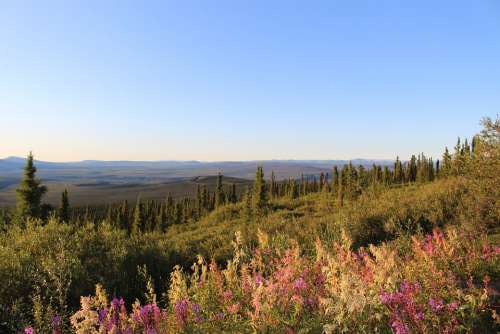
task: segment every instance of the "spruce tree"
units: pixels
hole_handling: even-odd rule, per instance
[[[166,200],[166,224],[167,226],[173,224],[175,220],[175,206],[174,201],[170,193],[169,193]]]
[[[222,185],[222,175],[219,171],[217,178],[216,190],[215,197],[215,207],[217,208],[223,205],[225,201],[223,188]]]
[[[252,200],[250,188],[251,187],[247,186],[246,190],[243,196],[243,218],[247,221],[251,221],[252,215]]]
[[[268,200],[265,180],[264,179],[264,174],[262,166],[258,166],[256,172],[253,189],[252,202],[253,211],[256,216],[262,216],[266,210],[268,204]]]
[[[390,177],[390,172],[388,166],[384,166],[383,168],[382,177],[382,182],[385,186],[386,185],[389,183]]]
[[[236,203],[237,201],[236,183],[232,183],[231,188],[229,199],[230,204],[231,203]]]
[[[445,151],[443,154],[440,175],[442,176],[446,176],[450,175],[451,172],[452,158],[449,152],[447,147],[446,146]]]
[[[37,169],[34,164],[33,154],[30,152],[28,156],[21,181],[18,188],[16,190],[16,208],[18,217],[23,219],[29,217],[36,218],[40,218],[42,213],[41,206],[41,199],[47,190],[46,186],[42,185],[40,180],[36,178],[36,173]]]
[[[271,180],[269,192],[270,198],[273,199],[276,197],[276,183],[274,171],[272,171],[271,176]]]
[[[394,183],[398,184],[403,182],[403,170],[401,160],[400,162],[399,157],[397,157],[395,162],[394,165]]]
[[[337,190],[338,205],[341,207],[343,206],[344,198],[344,190],[343,179],[345,174],[345,170],[343,167],[343,171],[339,174]]]
[[[203,201],[201,189],[199,184],[197,185],[196,200],[196,207],[197,215],[196,213],[197,219],[199,219],[202,217],[204,208],[203,205]]]
[[[126,200],[125,200],[122,205],[120,209],[120,227],[125,230],[127,230],[130,234],[131,229],[130,222],[130,217],[128,201]]]
[[[307,185],[303,174],[301,174],[300,190],[300,194],[301,196],[305,196],[307,193]]]
[[[332,176],[332,183],[331,188],[333,193],[336,194],[338,190],[339,173],[338,168],[335,164],[333,167]]]
[[[134,210],[134,217],[131,232],[133,234],[138,234],[143,230],[144,220],[144,207],[140,199],[141,198],[137,198],[136,206]]]
[[[62,193],[61,196],[61,200],[58,215],[60,220],[67,223],[69,222],[70,214],[69,210],[70,208],[69,203],[68,192],[66,188]]]

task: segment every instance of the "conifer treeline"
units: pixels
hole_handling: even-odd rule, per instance
[[[301,175],[300,180],[292,179],[277,181],[273,171],[268,181],[265,180],[263,167],[257,167],[253,190],[248,189],[242,196],[238,195],[235,183],[228,186],[223,184],[223,174],[218,174],[215,190],[211,192],[207,187],[198,185],[195,197],[175,199],[169,194],[165,200],[150,200],[144,201],[139,198],[132,207],[127,200],[118,205],[110,205],[103,207],[70,208],[68,193],[66,189],[61,195],[61,204],[57,210],[45,204],[41,204],[41,197],[47,190],[35,176],[36,168],[33,163],[33,154],[29,154],[22,181],[17,191],[18,196],[15,217],[20,221],[26,218],[45,218],[49,216],[57,218],[62,222],[76,224],[107,222],[117,228],[126,230],[131,234],[153,231],[164,231],[170,226],[199,220],[217,208],[230,204],[241,203],[243,215],[249,218],[257,218],[265,214],[269,207],[269,202],[282,198],[293,199],[313,193],[322,193],[341,207],[345,200],[355,199],[364,191],[415,183],[431,182],[437,178],[463,174],[473,159],[475,148],[478,144],[478,137],[474,137],[471,146],[466,139],[462,144],[459,138],[452,155],[446,148],[441,161],[427,157],[422,153],[404,162],[397,157],[392,166],[373,164],[369,169],[361,165],[355,166],[350,162],[341,167],[333,166],[331,174],[322,172],[319,177]],[[4,222],[12,220],[6,211],[2,210],[1,215]]]

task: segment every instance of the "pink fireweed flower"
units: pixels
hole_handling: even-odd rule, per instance
[[[34,334],[35,332],[33,328],[32,327],[28,327],[24,329],[24,333],[27,334]]]
[[[390,304],[393,300],[393,294],[388,292],[383,292],[380,296],[381,302],[384,304]]]
[[[301,305],[305,302],[304,301],[302,297],[300,295],[294,294],[291,298],[290,300],[295,303]]]
[[[103,325],[102,324],[104,323],[107,316],[108,311],[106,310],[108,309],[101,309],[98,314],[98,320],[99,324]]]
[[[192,303],[191,305],[191,309],[194,315],[194,320],[197,324],[198,323],[204,320],[202,319],[201,314],[201,306],[197,303]]]
[[[51,326],[52,324],[52,334],[62,334],[61,325],[61,317],[57,315],[52,318]]]
[[[228,312],[231,314],[235,314],[239,312],[240,308],[240,304],[239,303],[235,303],[231,305],[228,308]]]
[[[395,334],[408,334],[410,333],[408,328],[402,321],[398,320],[392,322],[391,327],[392,327]]]
[[[188,310],[189,303],[187,299],[180,299],[182,300],[178,300],[175,304],[175,315],[177,322],[180,327],[184,327],[185,326],[187,322],[188,314],[189,308]]]
[[[226,302],[227,302],[231,300],[233,295],[232,291],[231,290],[228,290],[224,291],[222,296],[225,303]]]
[[[264,283],[264,279],[263,278],[260,274],[256,274],[255,277],[255,283],[258,287],[259,285]]]
[[[430,299],[429,297],[429,305],[434,313],[437,313],[444,309],[444,305],[443,300],[439,299],[435,299],[431,297]]]
[[[295,290],[302,291],[307,289],[309,287],[304,279],[305,278],[299,277],[293,283],[293,287]]]
[[[448,304],[447,303],[447,308],[449,312],[453,312],[458,308],[459,304],[457,301],[453,301],[455,302],[452,302]]]

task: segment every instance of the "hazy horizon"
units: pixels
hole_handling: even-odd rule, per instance
[[[116,160],[146,161],[168,160],[233,161],[277,160],[382,159],[406,158],[420,152],[438,159],[446,146],[454,147],[458,136],[470,138],[480,130],[479,120],[484,116],[494,117],[500,108],[500,3],[493,1],[422,1],[405,4],[395,0],[378,2],[323,1],[292,5],[286,1],[249,3],[221,1],[216,4],[188,2],[82,2],[36,1],[4,3],[1,10],[0,80],[0,156],[26,156],[31,149],[37,159],[47,161]]]
[[[63,161],[40,159],[34,154],[35,161],[49,162],[60,163],[74,163],[91,161],[106,162],[174,162],[193,162],[208,163],[231,162],[248,162],[271,161],[278,161],[276,162],[285,161],[295,161],[299,162],[304,161],[316,161],[320,162],[325,161],[347,161],[351,160],[353,161],[358,160],[381,161],[394,161],[397,157],[391,158],[387,158],[375,159],[362,157],[358,157],[349,159],[338,159],[334,158],[318,159],[296,159],[292,158],[286,159],[265,159],[243,160],[207,160],[191,159],[181,160],[171,159],[149,160],[131,160],[127,159],[111,160],[92,159],[74,160],[61,160]],[[4,160],[12,158],[26,159],[26,157],[13,155],[15,156],[10,156],[0,157],[0,160]],[[406,160],[404,157],[398,157],[402,160]]]

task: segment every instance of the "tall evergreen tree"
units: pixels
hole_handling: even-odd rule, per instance
[[[338,168],[335,164],[333,167],[332,174],[331,188],[333,193],[336,194],[338,190],[339,174]]]
[[[61,196],[61,200],[58,215],[60,220],[64,222],[69,222],[70,216],[70,207],[69,203],[68,192],[66,188],[62,193]]]
[[[175,217],[175,206],[174,201],[170,193],[169,193],[166,200],[166,214],[167,226],[174,223]]]
[[[274,171],[272,171],[271,174],[270,189],[269,187],[270,198],[273,199],[276,197],[276,183]]]
[[[382,177],[382,182],[385,186],[386,185],[390,182],[390,172],[388,166],[384,166],[383,168]]]
[[[225,201],[223,188],[222,183],[222,175],[219,171],[217,178],[216,190],[215,197],[215,206],[216,208],[221,206],[224,205]]]
[[[203,215],[204,208],[203,205],[203,199],[201,189],[199,183],[197,186],[196,199],[196,203],[197,219],[200,219]]]
[[[120,209],[120,227],[125,230],[126,230],[130,233],[131,232],[130,219],[130,215],[128,202],[129,201],[125,200],[122,205]]]
[[[340,173],[338,178],[337,193],[338,204],[341,208],[343,206],[344,198],[344,184],[343,180],[345,173],[346,169],[344,168],[343,168],[341,173]]]
[[[18,217],[23,218],[31,217],[36,218],[40,218],[42,213],[41,206],[41,198],[46,193],[47,189],[36,176],[37,169],[34,164],[33,154],[30,152],[28,156],[21,181],[18,188],[16,190],[16,208]]]
[[[397,157],[395,162],[394,165],[394,183],[398,184],[403,182],[403,170],[401,160],[400,162],[399,157]]]
[[[136,204],[136,206],[134,210],[134,217],[131,232],[133,234],[138,234],[143,230],[144,224],[144,206],[141,201],[138,197]]]
[[[229,199],[229,202],[232,203],[236,203],[238,199],[237,200],[236,184],[234,183],[232,183],[231,188]]]
[[[264,174],[262,166],[258,166],[256,172],[253,189],[252,202],[253,211],[256,216],[261,216],[266,210],[268,204],[268,200],[265,180],[264,179]]]
[[[446,176],[450,175],[451,171],[452,163],[452,157],[449,152],[448,148],[446,146],[445,150],[444,154],[443,152],[441,171],[440,172],[441,176]]]
[[[251,191],[249,186],[248,185],[243,196],[243,218],[248,221],[250,221],[252,217],[252,200]]]

